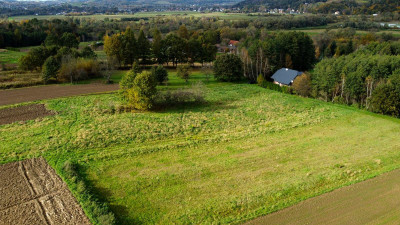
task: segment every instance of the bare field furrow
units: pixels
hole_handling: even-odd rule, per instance
[[[31,159],[20,162],[11,163],[0,166],[0,225],[17,224],[25,224],[29,225],[42,224],[90,224],[90,222],[77,202],[61,179],[42,157],[35,159]]]

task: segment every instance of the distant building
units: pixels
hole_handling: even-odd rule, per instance
[[[230,40],[229,45],[228,43],[229,52],[234,53],[235,53],[240,42],[235,40]]]
[[[274,81],[275,84],[279,84],[281,86],[285,85],[286,86],[291,86],[296,78],[304,73],[302,72],[286,68],[281,68],[281,69],[274,73],[272,77],[271,77]]]

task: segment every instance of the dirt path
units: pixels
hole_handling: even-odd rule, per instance
[[[0,165],[0,225],[17,224],[26,225],[45,224],[49,225],[56,224],[77,224],[81,225],[91,224],[79,205],[68,189],[66,185],[61,179],[42,157],[3,165]]]
[[[366,181],[342,188],[320,196],[306,200],[296,205],[254,220],[247,223],[247,225],[256,224],[302,225],[305,224],[311,225],[315,224],[336,225],[350,224],[354,225],[363,224],[400,224],[400,170],[396,170]]]
[[[46,109],[46,107],[42,104],[33,104],[31,105],[27,105],[16,107],[10,108],[0,109],[0,125],[8,124],[19,121],[24,121],[31,120],[44,117],[47,116],[54,115],[55,113]]]
[[[119,86],[118,84],[109,85],[101,84],[87,84],[83,85],[52,85],[26,88],[6,90],[0,90],[0,105],[6,105],[39,100],[56,98],[72,96],[84,94],[113,91],[118,90]]]

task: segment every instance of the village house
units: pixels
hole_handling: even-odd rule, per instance
[[[237,50],[237,48],[240,42],[235,40],[230,40],[229,45],[228,43],[229,52],[231,53],[235,53]]]
[[[304,73],[302,72],[286,68],[282,68],[275,72],[271,78],[273,79],[275,84],[277,84],[281,86],[291,86],[296,78]]]
[[[230,40],[227,46],[225,45],[218,44],[214,45],[217,47],[219,53],[237,53],[237,49],[240,42],[235,40]]]

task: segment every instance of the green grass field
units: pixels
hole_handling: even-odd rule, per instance
[[[248,14],[240,13],[224,13],[220,12],[204,13],[189,11],[168,11],[166,12],[141,12],[133,14],[127,14],[105,15],[107,14],[96,15],[74,16],[76,18],[81,18],[99,20],[103,20],[106,18],[111,19],[132,18],[145,18],[143,17],[151,18],[163,16],[176,16],[189,17],[193,16],[194,17],[218,17],[222,19],[234,20],[241,19],[251,19],[257,16],[249,16]],[[8,20],[13,20],[18,22],[22,20],[33,19],[33,18],[42,19],[59,19],[72,17],[73,16],[56,15],[31,15],[27,16],[17,16],[9,17]]]
[[[1,52],[0,50],[0,63],[11,64],[17,64],[20,57],[26,55],[26,52],[22,52],[6,50],[2,50]]]
[[[119,104],[116,94],[101,94],[42,101],[49,108],[59,113],[55,116],[39,120],[0,126],[0,163],[4,163],[42,155],[57,169],[66,160],[76,160],[82,167],[82,173],[104,201],[108,202],[121,224],[198,224],[239,223],[287,207],[307,198],[398,168],[400,164],[400,120],[370,113],[353,108],[280,93],[243,83],[220,83],[212,80],[207,83],[207,103],[200,105],[183,105],[152,112],[136,113],[114,113],[112,109]],[[172,72],[168,86],[161,86],[160,90],[180,88],[187,85]],[[193,83],[206,78],[197,71],[189,82]],[[117,81],[122,74],[118,72],[113,78]]]
[[[313,36],[317,35],[326,31],[326,29],[324,28],[304,28],[302,29],[295,29],[293,30],[300,31],[306,33],[311,36]],[[383,33],[391,34],[396,37],[400,37],[400,30],[383,30],[385,31],[373,32],[378,35],[379,35]],[[369,33],[371,32],[367,31],[357,30],[356,33],[358,35],[364,35]],[[329,30],[338,31],[338,29],[337,29],[331,29]],[[288,30],[282,30],[285,31],[290,31]]]

